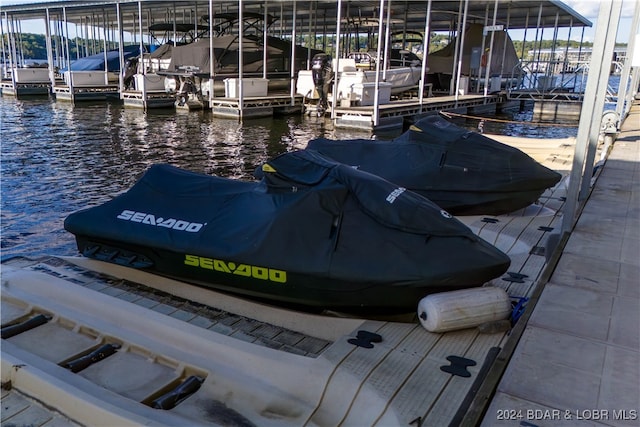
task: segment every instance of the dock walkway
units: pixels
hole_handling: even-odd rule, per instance
[[[503,425],[534,426],[637,426],[640,421],[640,153],[640,103],[636,102],[623,125],[605,165],[553,272],[542,292],[482,422],[482,427]]]

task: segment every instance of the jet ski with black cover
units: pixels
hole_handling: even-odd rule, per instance
[[[64,228],[76,236],[79,251],[88,257],[137,268],[200,285],[279,304],[292,305],[318,311],[327,310],[366,313],[414,312],[420,299],[431,293],[478,286],[504,273],[510,264],[509,256],[475,235],[458,220],[425,198],[376,176],[331,160],[311,151],[296,151],[279,156],[264,165],[264,177],[260,182],[234,180],[191,172],[166,165],[153,165],[130,190],[102,205],[71,214],[65,221]]]
[[[482,135],[459,127],[438,116],[430,116],[418,121],[399,137],[390,141],[368,140],[338,140],[318,139],[310,141],[307,147],[335,160],[377,175],[426,197],[454,215],[497,215],[515,211],[536,202],[542,193],[559,182],[562,175],[543,166],[520,150],[498,142]]]

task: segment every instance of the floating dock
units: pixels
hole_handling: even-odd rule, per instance
[[[175,95],[162,91],[147,91],[145,92],[137,90],[126,90],[120,93],[120,97],[125,107],[141,108],[145,110],[163,108],[175,108],[176,99]]]
[[[56,100],[72,102],[73,103],[85,101],[105,101],[109,99],[118,99],[119,94],[117,86],[85,87],[76,87],[72,88],[67,86],[55,86],[53,89],[53,93],[56,99]]]
[[[273,116],[275,114],[290,114],[302,111],[302,103],[303,97],[299,95],[292,97],[289,95],[273,95],[264,97],[245,97],[241,99],[236,97],[232,98],[214,98],[209,102],[213,117],[234,118],[249,118]]]
[[[11,77],[0,80],[0,93],[4,96],[13,96],[17,98],[28,97],[48,97],[51,91],[51,83],[49,75],[49,70],[46,68],[15,68],[11,70]]]
[[[486,111],[490,110],[495,112],[497,108],[505,102],[504,96],[498,95],[483,96],[479,95],[462,95],[458,96],[440,96],[425,98],[421,103],[418,98],[412,99],[402,99],[379,105],[377,119],[375,106],[359,106],[339,107],[335,108],[335,126],[341,128],[350,128],[367,130],[371,131],[376,130],[394,128],[401,128],[406,120],[414,120],[425,114],[434,114],[440,111],[471,112]]]
[[[13,96],[19,99],[25,97],[31,97],[35,96],[40,97],[44,97],[49,96],[51,90],[51,86],[49,82],[45,83],[14,83],[10,81],[2,81],[0,84],[0,93],[4,96]]]
[[[8,393],[3,402],[29,402],[24,395],[58,409],[60,414],[80,424],[93,424],[97,418],[108,424],[127,425],[151,422],[166,425],[234,422],[240,425],[462,425],[473,411],[476,392],[513,338],[513,331],[469,329],[439,334],[426,331],[413,315],[390,319],[368,319],[313,315],[266,306],[139,271],[83,258],[48,257],[40,259],[14,258],[3,263],[2,325],[43,314],[51,319],[45,324],[2,341],[2,381],[23,393]],[[538,204],[509,215],[458,217],[476,233],[508,254],[513,261],[508,273],[487,284],[504,288],[517,302],[534,296],[555,266],[567,181],[563,181],[543,194]],[[538,157],[567,176],[575,146],[563,140],[552,143]],[[76,374],[63,366],[68,362],[108,344],[117,346],[118,352]],[[191,394],[171,409],[156,409],[156,399],[195,377],[202,384]],[[381,341],[361,346],[354,343],[363,331],[379,335]]]

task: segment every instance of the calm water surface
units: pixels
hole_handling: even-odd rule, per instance
[[[35,256],[48,254],[77,255],[73,236],[62,228],[66,215],[78,210],[103,203],[128,189],[152,163],[167,163],[194,171],[237,179],[250,179],[254,168],[268,159],[286,151],[304,148],[310,139],[322,136],[338,139],[349,138],[391,138],[401,133],[372,135],[368,132],[334,129],[329,121],[298,115],[276,118],[246,120],[243,124],[236,120],[213,118],[209,112],[155,111],[148,113],[111,103],[101,103],[73,106],[67,103],[44,99],[18,100],[12,97],[0,97],[1,183],[0,251],[3,259],[16,255]],[[485,122],[484,132],[537,137],[562,137],[576,134],[577,127],[541,127],[533,125]],[[500,117],[508,120],[531,121],[532,112],[514,112]],[[475,129],[479,121],[470,119],[455,119],[456,124]]]

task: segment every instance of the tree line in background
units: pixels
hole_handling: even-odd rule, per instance
[[[22,54],[25,59],[45,59],[47,56],[45,35],[39,34],[25,33],[20,36],[22,50]],[[81,58],[89,50],[88,46],[94,47],[96,53],[102,51],[102,40],[85,40],[77,37],[69,40],[69,49],[71,58],[77,57],[79,50]],[[549,49],[553,48],[554,44],[552,40],[543,40],[541,41],[513,41],[514,47],[518,56],[521,57],[522,51],[526,57],[528,51],[539,49]],[[433,52],[442,48],[450,41],[447,35],[433,33],[430,38],[429,53]],[[556,50],[564,49],[567,45],[567,41],[558,40],[555,45]],[[580,48],[580,42],[571,40],[568,42],[569,48]],[[8,34],[2,34],[5,52],[8,48]],[[53,36],[54,45],[56,41],[62,46],[62,41],[59,36]],[[587,42],[583,42],[583,48],[591,48],[593,43]],[[616,47],[624,47],[626,44],[617,43]],[[117,43],[112,43],[110,48],[116,48]],[[89,52],[90,55],[95,52]]]
[[[523,44],[524,46],[524,55],[526,56],[528,52],[539,49],[544,50],[549,50],[555,47],[552,40],[543,40],[541,41],[528,41],[524,42],[520,41],[513,41],[514,48],[520,59],[523,51]],[[580,42],[572,40],[567,41],[565,40],[558,40],[555,45],[556,52],[567,47],[576,49],[580,47]],[[582,42],[582,48],[592,48],[593,43],[589,42]]]
[[[24,58],[33,59],[43,59],[47,58],[46,41],[45,35],[39,34],[23,33],[17,41],[19,42],[18,49],[22,51]],[[6,52],[9,49],[8,34],[3,34],[2,43]],[[74,52],[76,51],[76,46],[73,40],[70,40],[70,49],[73,44]]]
[[[46,40],[46,36],[42,34],[24,33],[19,36],[16,48],[25,59],[47,59]],[[103,51],[103,40],[87,40],[77,37],[69,40],[69,54],[72,59],[78,57],[83,57],[89,54],[97,53]],[[57,45],[59,49],[64,48],[64,38],[59,36],[53,35],[52,39],[54,50]],[[8,34],[2,34],[2,45],[5,51],[5,55],[9,56],[9,39]],[[117,43],[110,43],[109,49],[113,49],[117,48]]]

